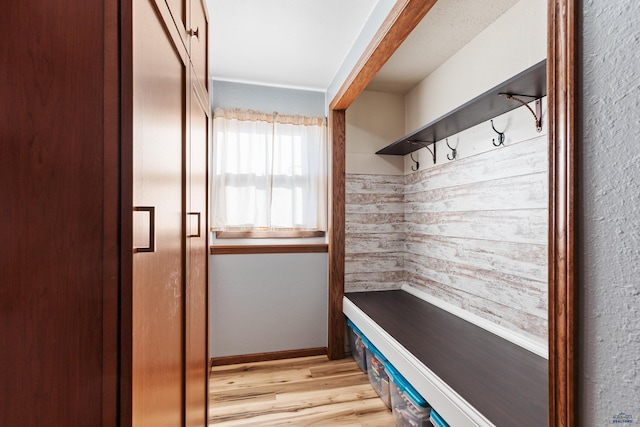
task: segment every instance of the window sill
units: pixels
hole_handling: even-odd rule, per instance
[[[310,238],[325,237],[325,231],[215,231],[215,239],[267,239],[271,238],[275,239],[288,238]]]
[[[317,244],[263,245],[215,245],[210,247],[210,255],[247,254],[282,254],[287,253],[291,254],[296,253],[328,253],[328,244],[324,243],[322,244]]]

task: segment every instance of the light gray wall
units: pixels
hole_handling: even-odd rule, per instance
[[[640,57],[638,53],[640,46],[640,2],[632,0],[597,1],[585,0],[582,5],[582,62],[580,83],[582,106],[582,138],[578,138],[579,157],[577,167],[581,195],[578,202],[580,255],[578,285],[580,314],[579,373],[579,406],[582,426],[601,426],[613,424],[613,417],[622,412],[633,417],[633,425],[640,422],[640,199]]]
[[[321,92],[282,88],[213,80],[212,85],[212,108],[236,108],[251,109],[267,113],[275,111],[282,114],[296,114],[308,116],[325,116],[325,93]]]
[[[211,255],[209,332],[210,342],[210,357],[217,357],[322,347],[327,346],[327,294],[328,270],[327,254]],[[268,113],[276,111],[282,114],[317,116],[325,116],[325,93],[220,81],[212,81],[212,107],[251,109]],[[246,241],[213,240],[213,244],[253,244]],[[294,242],[289,239],[286,243],[319,243],[316,241]],[[273,244],[278,242],[262,240],[258,244]]]
[[[210,292],[211,323],[210,328],[210,356],[215,357],[326,347],[328,322],[327,317],[327,253],[310,253],[301,254],[215,255],[211,257],[212,286]]]

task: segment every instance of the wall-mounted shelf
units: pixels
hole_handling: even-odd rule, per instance
[[[523,105],[499,94],[511,94],[525,96],[530,101],[546,96],[547,87],[546,82],[546,59],[539,63],[520,73],[512,78],[482,94],[448,113],[380,150],[375,154],[400,155],[406,155],[423,147],[425,142],[433,142],[438,141],[512,110]],[[416,144],[411,141],[422,141],[422,144]]]

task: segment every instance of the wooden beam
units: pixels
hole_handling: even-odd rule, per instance
[[[344,358],[345,330],[345,322],[342,310],[342,299],[344,292],[345,255],[345,139],[346,123],[344,110],[332,110],[329,117],[329,126],[331,134],[332,148],[331,205],[329,246],[328,299],[328,356],[331,360]]]
[[[331,110],[346,110],[349,106],[360,94],[377,73],[438,0],[398,0],[353,69],[330,104]]]
[[[577,324],[576,293],[574,269],[575,261],[575,191],[576,187],[575,164],[576,122],[576,51],[577,21],[576,0],[548,0],[548,54],[547,65],[549,118],[549,328],[549,426],[577,426],[576,399],[576,358]]]

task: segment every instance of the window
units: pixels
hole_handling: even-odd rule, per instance
[[[244,110],[226,110],[216,109],[214,113],[212,165],[212,230],[221,232],[310,231],[327,231],[327,131],[325,119],[262,113]]]

